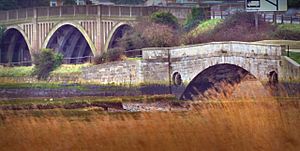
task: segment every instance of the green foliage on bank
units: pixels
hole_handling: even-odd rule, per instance
[[[300,40],[300,25],[298,24],[280,24],[282,25],[278,25],[274,33],[275,38],[287,40]]]
[[[0,77],[29,77],[32,75],[33,71],[33,66],[29,66],[25,67],[26,66],[22,66],[18,67],[0,67]],[[91,64],[88,63],[89,64],[66,65],[68,64],[66,64],[62,65],[53,71],[52,70],[51,75],[56,75],[60,76],[73,74],[80,73],[81,73],[83,68],[86,67],[93,65]]]
[[[189,31],[196,27],[199,23],[205,19],[204,10],[203,8],[192,8],[192,10],[190,14],[189,14],[185,20],[183,25],[183,29],[186,31]]]
[[[289,52],[289,57],[295,61],[299,64],[300,64],[300,52]]]
[[[0,67],[0,77],[30,77],[28,76],[32,75],[33,71],[33,67],[32,66],[28,67],[23,66],[21,67]]]
[[[151,21],[155,23],[167,25],[174,28],[178,28],[179,25],[178,22],[177,18],[171,13],[169,12],[163,12],[160,11],[152,13],[150,17]]]
[[[211,31],[218,25],[222,23],[222,19],[209,19],[211,20],[207,20],[201,23],[189,33],[193,34],[191,35],[196,35],[207,32]]]

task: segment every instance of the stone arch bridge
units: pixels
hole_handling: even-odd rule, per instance
[[[0,24],[5,25],[6,29],[2,42],[0,57],[0,63],[23,62],[30,62],[32,53],[43,48],[51,48],[62,53],[65,58],[72,58],[98,55],[107,50],[111,47],[115,39],[121,36],[125,29],[132,26],[136,23],[137,19],[148,15],[155,11],[167,11],[172,13],[179,18],[183,19],[190,12],[190,8],[182,7],[156,7],[134,6],[99,5],[73,6],[51,7],[43,7],[4,11],[0,12]],[[77,62],[81,62],[83,60],[74,60]]]
[[[235,85],[240,83],[245,80],[252,80],[261,83],[275,83],[284,77],[282,61],[282,56],[285,51],[285,46],[260,44],[256,43],[236,42],[215,42],[203,44],[166,48],[146,48],[142,50],[142,60],[116,62],[112,63],[94,66],[85,70],[83,75],[83,79],[89,80],[100,83],[108,83],[137,84],[141,83],[148,84],[163,84],[168,85],[170,92],[182,99],[192,99],[196,96],[203,95],[207,89],[213,88],[218,92],[224,91],[223,83],[231,85]],[[246,85],[246,90],[248,89]]]

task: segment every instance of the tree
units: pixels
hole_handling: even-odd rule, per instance
[[[300,1],[298,0],[288,0],[288,7],[291,8],[299,8],[300,6]]]
[[[62,63],[63,59],[63,55],[59,53],[55,53],[53,50],[49,49],[44,49],[39,52],[34,54],[33,55],[33,62],[35,66],[34,67],[33,75],[38,77],[37,78],[37,79],[42,80],[46,80],[52,71],[59,67]]]
[[[159,12],[154,12],[150,17],[151,21],[156,23],[161,24],[167,25],[171,27],[176,28],[180,25],[178,25],[178,21],[177,19],[172,13],[168,12],[164,12],[158,11]]]
[[[204,9],[202,8],[192,8],[191,14],[188,15],[184,23],[183,27],[185,31],[189,31],[199,24],[201,21],[205,19],[204,13]]]
[[[42,6],[49,6],[49,2],[51,1],[47,0],[0,0],[0,10],[7,10],[23,8],[33,7]]]
[[[74,0],[63,0],[63,4],[66,5],[76,5],[76,1]]]

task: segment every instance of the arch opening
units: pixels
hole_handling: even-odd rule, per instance
[[[51,37],[49,41],[46,46],[46,48],[52,49],[56,52],[63,54],[64,58],[64,63],[69,64],[77,64],[84,63],[88,61],[90,61],[91,57],[94,56],[91,47],[88,43],[88,42],[80,31],[75,27],[71,25],[67,24],[68,25],[64,25],[57,29]]]
[[[12,28],[10,29],[8,29],[4,34],[2,38],[0,49],[0,63],[3,64],[11,65],[16,66],[29,66],[32,64],[31,61],[31,57],[29,47],[24,37],[21,32],[16,29]]]
[[[126,33],[127,32],[133,29],[130,25],[127,24],[123,24],[118,27],[116,29],[113,33],[110,39],[109,40],[108,46],[108,50],[113,48],[118,47],[118,42]]]
[[[217,64],[206,69],[201,72],[190,82],[181,96],[180,99],[187,100],[201,100],[222,99],[245,98],[247,98],[271,97],[269,91],[264,87],[260,81],[248,71],[236,65],[230,64]]]

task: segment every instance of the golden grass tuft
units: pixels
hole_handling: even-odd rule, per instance
[[[279,151],[286,150],[295,151],[300,149],[300,115],[299,100],[295,101],[281,101],[281,102],[262,100],[257,101],[249,100],[242,101],[220,102],[208,102],[194,103],[191,111],[134,113],[109,113],[95,110],[91,111],[76,110],[12,111],[0,111],[0,150],[69,150],[101,150],[106,151],[110,150],[117,151],[123,150],[134,151],[196,151],[203,150],[207,151],[246,150],[266,150]]]

